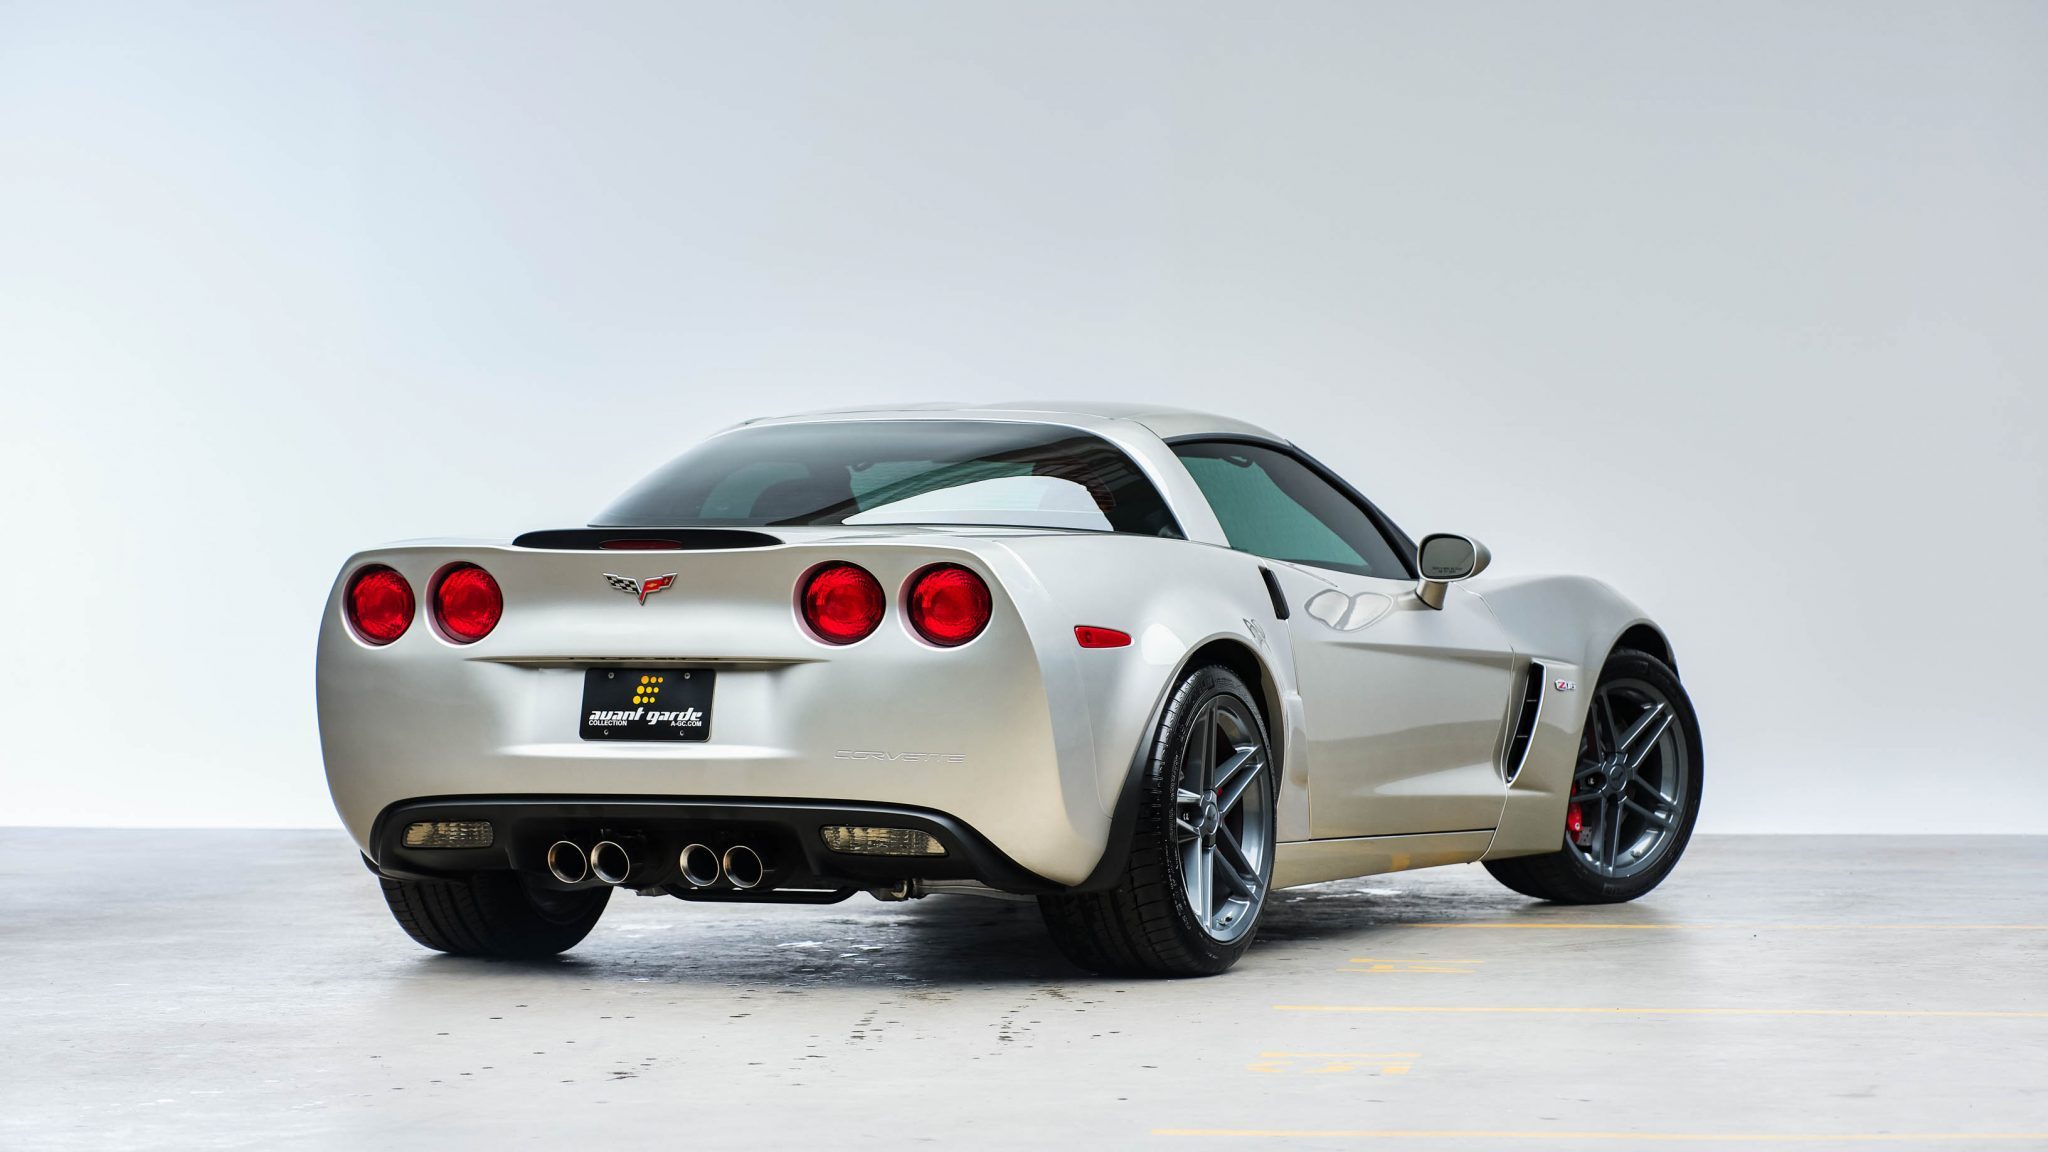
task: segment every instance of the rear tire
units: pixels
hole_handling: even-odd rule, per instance
[[[1224,667],[1206,666],[1187,673],[1166,704],[1145,765],[1131,850],[1114,890],[1040,897],[1041,913],[1057,946],[1076,965],[1106,975],[1158,977],[1212,976],[1230,969],[1250,946],[1270,886],[1276,842],[1277,773],[1259,706],[1243,681]]]
[[[603,914],[612,890],[608,888],[566,892],[535,888],[513,872],[485,872],[454,880],[407,880],[378,877],[385,898],[394,918],[415,941],[428,948],[455,955],[520,959],[544,958],[568,950],[585,938]]]
[[[1654,889],[1673,870],[1687,845],[1698,815],[1703,781],[1703,756],[1696,714],[1675,671],[1652,655],[1625,648],[1610,656],[1594,691],[1572,789],[1589,797],[1579,805],[1592,846],[1575,846],[1561,827],[1561,848],[1551,853],[1484,862],[1487,870],[1504,886],[1529,897],[1563,904],[1599,904],[1631,901]],[[1616,775],[1616,758],[1632,759],[1638,751],[1646,754],[1641,767]],[[1669,712],[1668,729],[1657,729],[1659,703]],[[1634,746],[1621,739],[1647,718]],[[1631,857],[1621,844],[1643,847],[1640,856]],[[1607,850],[1609,832],[1616,847]]]

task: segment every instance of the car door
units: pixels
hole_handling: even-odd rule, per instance
[[[1171,445],[1207,498],[1232,547],[1267,558],[1289,608],[1288,626],[1306,727],[1311,835],[1326,838],[1493,829],[1498,822],[1507,791],[1499,760],[1513,684],[1512,647],[1481,599],[1453,585],[1440,611],[1418,598],[1405,544],[1397,544],[1372,511],[1317,464],[1283,445],[1251,440],[1192,438]]]

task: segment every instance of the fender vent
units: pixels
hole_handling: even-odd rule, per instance
[[[1527,756],[1540,714],[1547,671],[1543,664],[1531,661],[1526,672],[1514,728],[1508,743],[1503,763],[1506,781],[1511,784],[1518,775]]]

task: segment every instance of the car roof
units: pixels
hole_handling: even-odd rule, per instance
[[[1140,425],[1162,439],[1196,435],[1248,436],[1283,443],[1283,438],[1257,425],[1230,417],[1164,405],[1098,401],[1068,402],[1028,400],[988,404],[966,404],[935,402],[844,407],[745,421],[749,424],[794,422],[854,416],[865,419],[950,416],[966,419],[1017,420],[1083,424],[1098,421],[1125,421]]]

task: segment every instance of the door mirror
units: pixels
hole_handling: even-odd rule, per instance
[[[1434,534],[1423,538],[1418,548],[1418,565],[1421,575],[1417,590],[1418,597],[1430,607],[1439,610],[1443,607],[1449,583],[1469,578],[1483,572],[1490,562],[1490,554],[1483,544],[1464,536],[1452,534]]]

